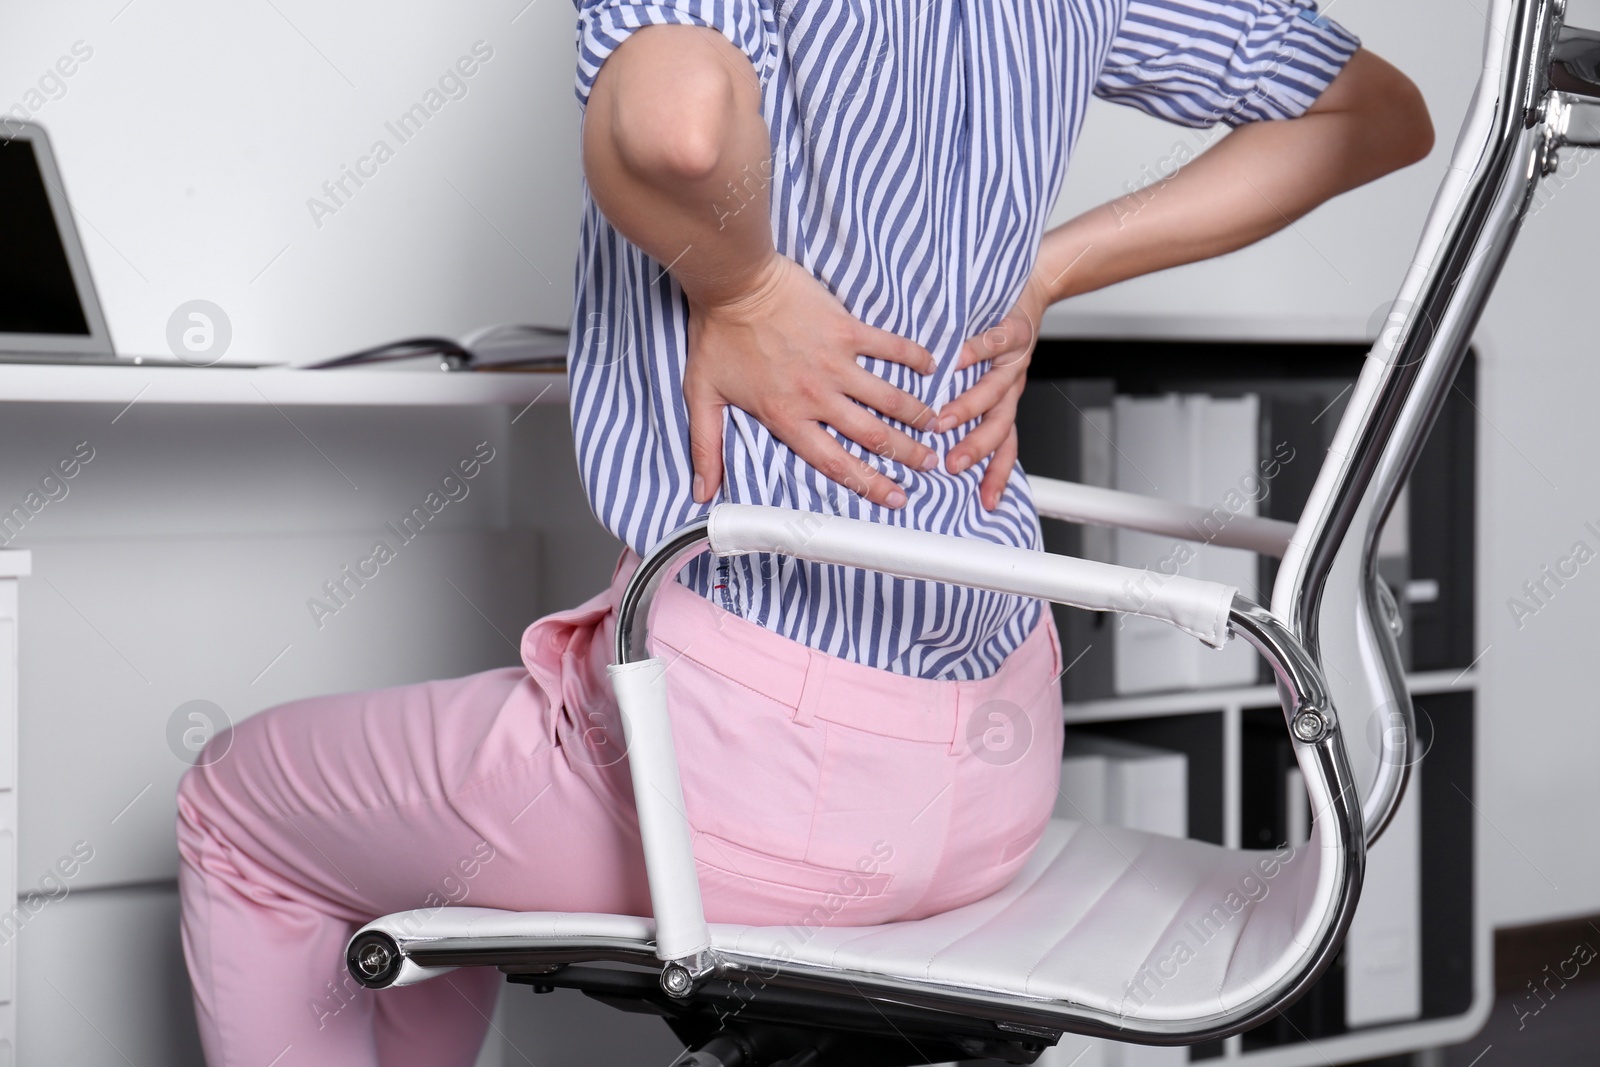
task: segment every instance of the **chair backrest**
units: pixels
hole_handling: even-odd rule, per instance
[[[1362,793],[1366,841],[1375,841],[1397,808],[1414,758],[1414,719],[1391,623],[1395,617],[1376,569],[1378,536],[1456,378],[1471,337],[1553,147],[1548,123],[1541,121],[1550,51],[1562,32],[1559,4],[1550,0],[1494,0],[1487,19],[1482,72],[1447,172],[1430,211],[1411,267],[1365,363],[1277,576],[1271,607],[1323,661],[1356,664],[1359,670],[1333,672],[1328,682],[1340,711],[1348,754]],[[1361,738],[1382,739],[1376,752]]]

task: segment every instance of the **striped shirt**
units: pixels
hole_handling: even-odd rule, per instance
[[[863,366],[936,408],[973,385],[986,367],[954,368],[963,341],[999,324],[1028,279],[1091,94],[1195,128],[1294,117],[1310,106],[1359,45],[1353,36],[1300,0],[577,0],[579,106],[604,60],[634,29],[651,24],[692,24],[715,28],[747,55],[761,81],[763,114],[771,137],[770,217],[777,251],[811,270],[859,320],[921,342],[940,364],[930,376],[869,356]],[[640,554],[710,508],[693,502],[687,414],[682,394],[688,303],[672,275],[615,231],[594,203],[585,184],[569,365],[572,418],[582,480],[599,521]],[[1041,601],[774,556],[700,557],[679,573],[681,583],[747,620],[813,648],[865,665],[921,678],[974,679],[991,676],[1038,622]],[[910,498],[902,509],[882,508],[826,480],[740,408],[724,413],[724,484],[716,499],[824,512],[1030,549],[1040,548],[1039,520],[1020,466],[1013,472],[997,510],[984,510],[978,492],[986,461],[956,476],[943,471],[943,457],[977,422],[937,435],[899,426],[940,454],[941,466],[928,474],[876,456],[835,432],[844,447],[898,482]]]

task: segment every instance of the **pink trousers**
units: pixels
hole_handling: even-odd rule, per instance
[[[611,655],[615,604],[639,558],[627,551],[606,591],[576,608],[539,619],[522,635],[522,665],[456,679],[297,701],[258,713],[217,737],[178,792],[182,937],[205,1055],[211,1067],[471,1067],[485,1033],[503,975],[491,968],[462,969],[416,986],[374,993],[360,988],[345,974],[344,945],[357,927],[384,913],[450,904],[519,910],[649,914],[650,905],[619,720],[605,669]],[[1008,882],[1040,838],[1056,797],[1060,763],[1059,642],[1049,613],[995,676],[978,682],[918,680],[820,654],[736,617],[675,583],[665,584],[653,610],[650,651],[666,660],[669,706],[708,919],[766,925],[872,924],[933,914],[986,896]]]

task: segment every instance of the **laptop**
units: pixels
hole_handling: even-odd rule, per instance
[[[0,361],[67,362],[118,362],[46,132],[37,125],[0,117],[0,210],[6,221],[0,229]]]

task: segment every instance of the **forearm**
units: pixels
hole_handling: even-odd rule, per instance
[[[1431,129],[1419,95],[1405,77],[1372,54],[1360,51],[1312,109],[1297,119],[1255,123],[1240,127],[1168,179],[1084,213],[1045,234],[1037,268],[1054,301],[1100,288],[1126,279],[1237,250],[1279,230],[1330,198],[1418,160],[1431,148]]]
[[[650,26],[634,32],[601,67],[590,96],[583,126],[583,164],[591,195],[614,228],[670,271],[693,300],[712,303],[744,290],[773,253],[768,187],[771,175],[770,137],[761,113],[759,85],[748,59],[721,34],[701,26]]]

